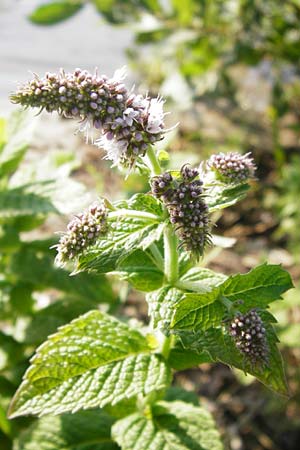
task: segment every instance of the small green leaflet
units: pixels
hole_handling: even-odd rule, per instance
[[[35,421],[26,431],[22,432],[14,442],[13,450],[116,450],[120,447],[111,440],[111,427],[114,421],[112,417],[100,410],[91,410],[89,411],[82,411],[75,414],[64,414],[60,416],[45,416]]]
[[[83,6],[83,2],[80,0],[56,0],[54,1],[49,1],[48,3],[38,6],[34,11],[29,17],[30,21],[36,24],[41,25],[52,25],[58,23],[67,19],[71,17],[79,11]]]
[[[244,198],[248,191],[250,186],[248,184],[244,184],[236,186],[229,186],[225,184],[219,182],[214,185],[206,186],[206,194],[207,196],[206,201],[209,208],[210,213],[229,207],[233,205]]]
[[[113,437],[123,450],[213,450],[222,450],[223,446],[218,432],[211,414],[202,407],[196,406],[181,401],[167,402],[162,401],[156,404],[152,407],[152,414],[148,417],[138,413],[133,414],[117,422],[113,425],[112,432]]]
[[[146,194],[137,194],[127,201],[119,202],[117,206],[119,212],[118,216],[110,220],[110,226],[111,230],[107,237],[100,239],[97,244],[91,247],[79,258],[77,271],[88,270],[92,270],[98,273],[105,273],[117,270],[119,265],[123,259],[130,255],[134,251],[138,249],[146,250],[152,243],[159,240],[164,228],[162,207],[158,200],[151,196]],[[154,217],[128,217],[122,214],[122,210],[137,211],[151,214]]]
[[[151,349],[145,337],[135,330],[113,318],[98,311],[91,311],[61,328],[57,333],[53,335],[38,349],[10,406],[10,416],[15,417],[28,414],[58,414],[70,411],[74,412],[78,410],[105,406],[109,403],[113,405],[124,399],[134,397],[138,395],[146,395],[153,391],[164,389],[170,384],[171,378],[170,370],[165,361],[158,355],[151,353]]]

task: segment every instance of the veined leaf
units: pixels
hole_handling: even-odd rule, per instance
[[[277,347],[278,340],[272,325],[269,321],[273,318],[266,312],[261,312],[260,314],[264,321],[269,351],[269,357],[268,364],[263,367],[256,367],[250,364],[238,349],[230,335],[223,328],[211,328],[204,332],[192,333],[182,333],[181,337],[184,347],[194,352],[198,353],[201,358],[206,358],[208,353],[212,361],[219,361],[230,366],[233,366],[244,371],[254,376],[269,388],[283,395],[287,395],[287,387],[281,355]]]
[[[293,284],[289,273],[283,269],[280,265],[275,265],[263,264],[244,274],[239,274],[229,277],[222,285],[222,295],[232,301],[243,300],[243,304],[239,305],[239,309],[241,312],[245,312],[252,308],[265,308],[270,303],[281,298],[282,294],[293,287]]]
[[[194,267],[189,270],[181,277],[179,281],[180,285],[185,287],[185,289],[197,292],[198,293],[203,293],[208,292],[226,280],[227,276],[221,273],[217,273],[211,270],[203,268],[198,267]]]
[[[218,431],[217,431],[211,414],[202,407],[196,406],[180,401],[173,402],[160,402],[154,405],[152,409],[152,417],[147,417],[138,413],[134,414],[115,423],[112,429],[112,436],[122,448],[122,450],[206,450],[222,450],[223,448]]]
[[[171,320],[175,310],[184,297],[184,292],[176,288],[172,288],[171,286],[165,286],[155,291],[150,293],[146,296],[146,300],[149,306],[149,314],[151,318],[153,327],[158,328],[162,330],[169,330]]]
[[[182,330],[186,329],[191,330],[198,329],[205,330],[209,328],[220,324],[225,312],[225,307],[219,302],[217,300],[220,294],[220,290],[216,287],[213,291],[203,294],[192,294],[186,293],[182,301],[177,306],[174,313],[171,324],[172,329]]]
[[[122,260],[138,249],[145,250],[154,242],[160,239],[164,226],[162,217],[163,213],[161,204],[152,196],[145,194],[136,194],[131,200],[119,202],[117,205],[119,215],[110,221],[110,225],[111,231],[108,236],[98,240],[97,244],[89,248],[79,259],[77,270],[91,270],[100,273],[105,273],[115,271]],[[129,217],[122,214],[122,210],[128,210],[149,213],[153,217]]]
[[[111,432],[111,427],[114,421],[112,417],[100,410],[78,412],[75,414],[66,414],[59,416],[46,416],[37,420],[15,440],[13,450],[117,450],[119,447],[112,440],[110,436]]]
[[[140,333],[115,319],[98,311],[92,311],[64,326],[55,334],[50,337],[37,351],[11,404],[10,411],[11,417],[29,414],[58,414],[70,411],[74,412],[78,410],[105,406],[109,403],[113,405],[126,398],[130,398],[166,388],[170,382],[170,370],[165,361],[158,355],[152,353],[147,341]]]
[[[29,17],[30,21],[36,24],[41,25],[52,25],[58,23],[67,19],[71,17],[75,14],[82,8],[83,4],[82,0],[57,0],[55,1],[51,1],[47,3],[37,7],[33,13]]]

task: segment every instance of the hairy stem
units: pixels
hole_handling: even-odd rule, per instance
[[[164,264],[164,271],[166,279],[169,284],[174,285],[178,278],[178,258],[177,239],[176,235],[171,225],[170,224],[166,226],[164,233],[164,255],[165,259]]]
[[[151,175],[153,176],[161,174],[161,168],[154,149],[152,148],[154,147],[150,147],[147,152],[146,158],[147,160],[148,165],[151,171]]]
[[[164,270],[164,260],[156,244],[154,243],[152,243],[149,248],[149,249],[158,268],[162,271]]]

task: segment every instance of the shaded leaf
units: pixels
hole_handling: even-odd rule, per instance
[[[134,414],[115,423],[112,429],[112,436],[122,448],[124,450],[162,450],[222,450],[223,448],[220,437],[210,413],[203,408],[179,401],[171,402],[164,402],[163,401],[154,405],[152,409],[152,419],[138,413]]]
[[[15,440],[13,450],[109,450],[117,450],[119,447],[111,439],[110,435],[111,431],[111,427],[114,421],[109,415],[100,410],[78,412],[75,414],[64,414],[58,417],[46,416],[37,420]]]

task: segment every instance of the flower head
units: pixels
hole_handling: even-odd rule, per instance
[[[221,153],[214,155],[212,155],[206,164],[208,169],[212,170],[215,174],[216,178],[226,183],[231,183],[238,184],[247,182],[248,178],[253,178],[256,168],[250,153],[243,155],[236,152],[231,152],[227,154]]]
[[[181,168],[179,177],[175,178],[168,172],[153,178],[151,182],[152,192],[156,197],[161,199],[165,204],[168,210],[171,222],[174,226],[181,244],[186,250],[191,252],[194,256],[198,257],[202,255],[206,245],[210,243],[210,227],[208,215],[208,208],[205,202],[202,185],[203,183],[198,179],[199,171],[186,165]]]
[[[93,203],[88,209],[88,210],[75,216],[69,223],[67,227],[67,232],[62,235],[57,245],[55,246],[57,250],[56,262],[59,266],[63,266],[67,261],[75,258],[85,251],[87,247],[95,243],[96,239],[100,236],[105,235],[107,231],[107,212],[103,203]]]
[[[268,347],[266,337],[266,331],[263,325],[263,322],[255,309],[252,309],[245,314],[238,313],[231,322],[229,326],[229,335],[233,338],[238,349],[249,361],[253,365],[262,365],[266,363],[268,358]]]
[[[123,83],[125,76],[124,70],[115,71],[114,76],[110,79],[104,75],[92,74],[85,70],[77,69],[73,72],[68,74],[62,69],[58,74],[48,73],[42,78],[35,75],[34,79],[20,87],[11,97],[13,102],[26,106],[36,107],[49,112],[55,111],[66,117],[81,120],[80,131],[85,132],[86,136],[94,136],[94,130],[98,131],[97,145],[104,148],[107,153],[106,158],[111,160],[116,164],[132,167],[139,156],[144,156],[149,147],[163,138],[164,126],[163,100],[159,98],[152,99],[131,93]]]

